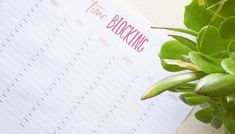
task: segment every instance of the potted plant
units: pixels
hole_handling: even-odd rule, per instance
[[[170,30],[181,34],[168,35],[175,39],[165,42],[162,46],[159,54],[158,55],[160,59],[162,67],[166,70],[172,72],[177,72],[182,71],[184,72],[169,77],[159,81],[152,86],[143,96],[142,99],[147,99],[158,95],[165,91],[168,91],[180,93],[180,99],[185,103],[191,106],[199,105],[202,109],[194,115],[197,119],[205,123],[210,123],[213,127],[217,129],[224,125],[226,134],[235,134],[235,0],[194,0],[185,8],[184,21],[186,28],[188,29],[159,27],[153,27],[153,28]]]

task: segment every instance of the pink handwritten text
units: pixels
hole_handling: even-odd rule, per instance
[[[133,26],[129,24],[128,23],[124,18],[120,17],[118,16],[120,15],[116,15],[108,24],[105,28],[112,29],[112,31],[124,41],[131,47],[138,52],[142,52],[144,49],[144,45],[146,45],[148,41],[149,41],[147,37],[143,35],[140,31]]]

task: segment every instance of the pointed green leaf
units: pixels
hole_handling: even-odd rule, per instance
[[[180,85],[185,83],[200,79],[200,78],[204,76],[205,74],[201,72],[189,72],[191,73],[187,73],[175,75],[164,79],[159,81],[156,83],[146,92],[142,98],[142,99],[146,99],[156,96],[165,91]]]
[[[192,63],[197,66],[200,70],[208,74],[215,73],[223,73],[224,71],[222,67],[221,66],[221,60],[219,59],[213,58],[209,56],[203,54],[199,52],[190,52],[189,55],[189,57]]]
[[[163,29],[172,31],[177,32],[188,34],[193,36],[197,36],[197,32],[186,29],[179,28],[175,28],[163,27],[152,27],[150,28],[159,29]]]
[[[189,39],[181,36],[175,35],[168,35],[174,38],[175,39],[180,42],[187,47],[191,48],[193,50],[197,51],[196,43]]]

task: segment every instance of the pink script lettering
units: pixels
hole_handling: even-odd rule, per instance
[[[125,42],[131,47],[138,52],[142,52],[144,49],[144,45],[149,41],[147,37],[143,35],[140,31],[133,26],[129,24],[128,23],[124,18],[120,17],[118,16],[120,15],[116,15],[108,24],[106,27],[106,28],[110,29]]]

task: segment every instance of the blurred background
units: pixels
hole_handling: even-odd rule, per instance
[[[156,25],[157,26],[178,27],[183,27],[183,22],[184,6],[190,3],[191,0],[123,0],[121,1],[126,2],[129,6],[135,10],[144,17],[148,20],[152,22],[152,24]]]
[[[176,27],[185,27],[183,23],[184,9],[185,5],[189,4],[192,0],[120,0],[122,1],[139,14],[143,17],[149,21],[150,21],[153,26]],[[224,133],[223,129],[217,130],[213,129],[210,125],[204,124],[198,121],[194,118],[194,115],[198,108],[197,106],[188,117],[182,125],[178,130],[176,134],[224,134]]]

